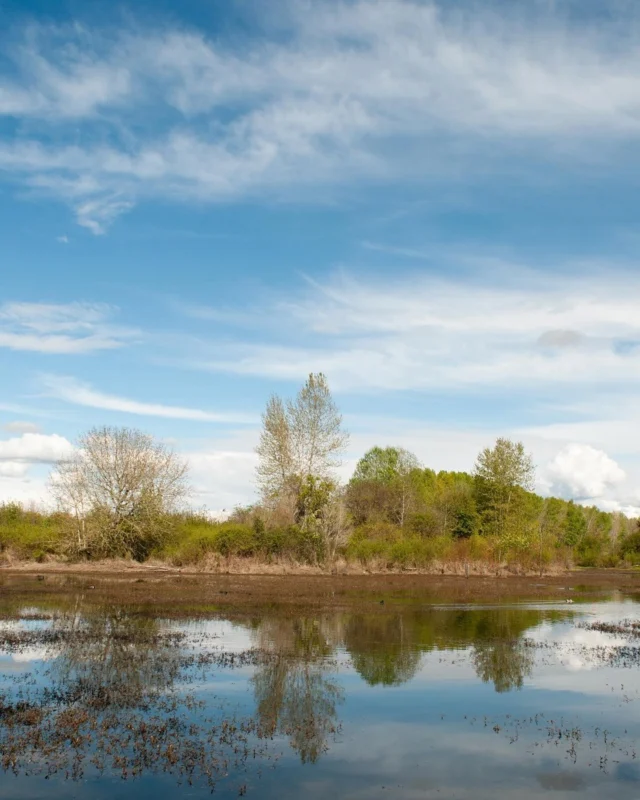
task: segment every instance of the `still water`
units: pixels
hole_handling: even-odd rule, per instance
[[[218,796],[231,797],[375,800],[379,798],[541,798],[640,798],[640,626],[640,598],[610,591],[575,597],[574,603],[552,601],[457,604],[423,603],[413,598],[385,604],[374,598],[361,598],[352,608],[293,610],[272,602],[246,613],[202,608],[190,612],[96,598],[73,586],[63,595],[30,594],[28,602],[5,592],[0,599],[0,798],[153,798]]]

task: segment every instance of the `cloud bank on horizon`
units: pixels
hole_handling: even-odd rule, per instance
[[[191,460],[198,501],[218,509],[250,500],[259,415],[270,392],[292,393],[310,370],[327,372],[354,438],[343,478],[367,446],[402,443],[433,468],[471,469],[477,451],[500,434],[523,439],[539,463],[539,490],[640,514],[640,421],[635,400],[640,383],[640,282],[635,192],[640,126],[640,57],[635,43],[640,11],[623,1],[613,16],[598,2],[450,4],[412,0],[359,0],[300,3],[226,5],[202,15],[191,5],[164,1],[98,16],[64,3],[45,16],[27,2],[7,7],[0,65],[0,226],[5,252],[0,303],[0,347],[4,379],[0,396],[0,498],[41,499],[48,465],[67,455],[78,432],[97,423],[138,425],[171,442]]]

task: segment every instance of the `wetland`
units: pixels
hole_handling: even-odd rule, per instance
[[[325,798],[536,798],[553,791],[555,797],[637,798],[640,784],[637,744],[640,736],[640,580],[635,572],[592,571],[547,578],[461,578],[400,575],[351,577],[201,576],[145,572],[118,575],[2,571],[0,579],[0,798],[76,797],[170,798],[177,790],[189,797]]]

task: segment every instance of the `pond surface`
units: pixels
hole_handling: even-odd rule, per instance
[[[277,599],[246,611],[200,607],[192,611],[168,605],[106,600],[71,582],[64,593],[30,592],[28,599],[3,584],[0,610],[0,798],[143,798],[198,797],[314,798],[401,798],[536,798],[541,796],[632,799],[640,796],[640,597],[615,591],[573,593],[574,602],[547,600],[436,604],[413,594],[384,601],[365,595],[350,607],[282,608]]]

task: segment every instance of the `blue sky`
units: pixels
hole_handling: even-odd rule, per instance
[[[0,361],[0,498],[44,499],[46,472],[85,428],[102,423],[137,426],[169,441],[191,461],[195,503],[217,510],[250,500],[259,417],[269,393],[293,394],[309,371],[326,371],[353,438],[341,476],[371,444],[402,444],[434,468],[470,469],[479,449],[501,434],[522,439],[536,457],[540,490],[630,511],[640,508],[639,366],[638,182],[640,115],[640,57],[636,47],[640,10],[631,2],[434,3],[387,0],[352,2],[161,2],[133,4],[5,2],[0,12]]]

